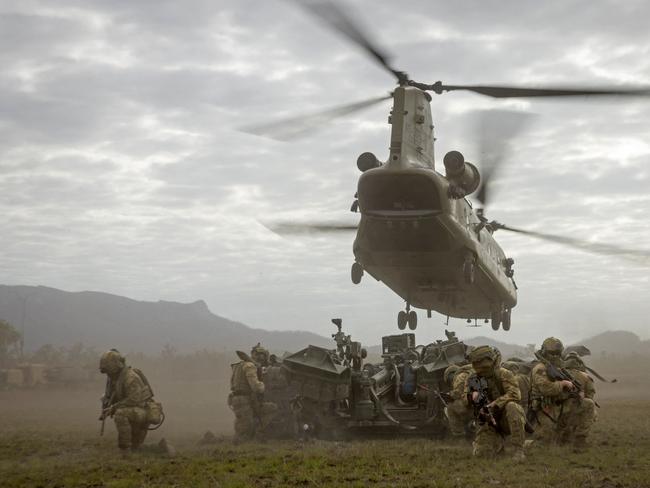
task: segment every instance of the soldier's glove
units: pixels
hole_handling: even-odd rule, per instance
[[[99,420],[103,420],[108,417],[112,417],[115,414],[116,408],[114,405],[103,410]]]
[[[574,385],[571,381],[567,380],[561,380],[561,384],[563,389],[567,391],[571,391],[575,389]]]

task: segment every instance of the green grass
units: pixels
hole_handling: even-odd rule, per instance
[[[356,441],[347,443],[315,441],[302,444],[288,441],[233,446],[227,439],[211,446],[198,446],[198,439],[180,436],[173,440],[180,453],[174,460],[146,452],[122,460],[114,444],[114,438],[100,438],[86,432],[16,430],[0,436],[0,485],[4,487],[107,487],[116,488],[139,487],[227,487],[342,486],[361,487],[374,486],[427,487],[519,487],[605,488],[650,486],[650,401],[630,401],[604,404],[592,436],[592,448],[586,453],[574,454],[570,448],[531,446],[526,464],[514,464],[509,459],[479,460],[472,458],[469,444],[415,439]]]

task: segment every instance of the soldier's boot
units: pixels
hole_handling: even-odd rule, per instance
[[[573,447],[574,451],[579,452],[581,452],[587,450],[590,446],[587,440],[586,436],[579,435],[581,436],[576,436],[573,443]]]

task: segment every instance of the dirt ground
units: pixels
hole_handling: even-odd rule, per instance
[[[316,441],[303,444],[289,441],[233,446],[229,437],[232,432],[232,414],[225,403],[228,387],[227,371],[215,375],[215,380],[167,382],[154,374],[150,377],[158,399],[163,402],[167,419],[161,429],[150,434],[148,444],[155,444],[164,436],[176,446],[180,454],[173,460],[147,452],[122,460],[117,452],[115,429],[111,421],[107,422],[105,436],[99,437],[100,424],[97,420],[103,385],[99,384],[82,389],[0,391],[0,486],[53,487],[232,486],[524,486],[528,488],[547,486],[612,488],[650,485],[650,382],[646,376],[650,361],[645,358],[609,358],[606,362],[593,361],[602,374],[619,380],[616,384],[597,383],[598,399],[602,406],[592,437],[593,447],[585,454],[576,454],[566,447],[549,449],[533,446],[528,454],[528,463],[515,466],[507,460],[487,461],[472,459],[470,444],[417,439],[358,441],[346,443]],[[200,438],[208,429],[218,436],[217,444],[199,445]]]

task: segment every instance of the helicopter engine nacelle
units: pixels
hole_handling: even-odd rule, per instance
[[[444,156],[443,161],[445,168],[445,176],[450,182],[450,186],[449,190],[450,194],[453,198],[462,198],[472,193],[478,189],[480,182],[480,175],[478,170],[474,164],[464,160],[464,156],[458,151],[450,151]]]
[[[358,169],[362,172],[364,172],[370,169],[376,168],[382,165],[380,161],[376,157],[373,153],[369,152],[364,152],[358,157],[357,162]]]

